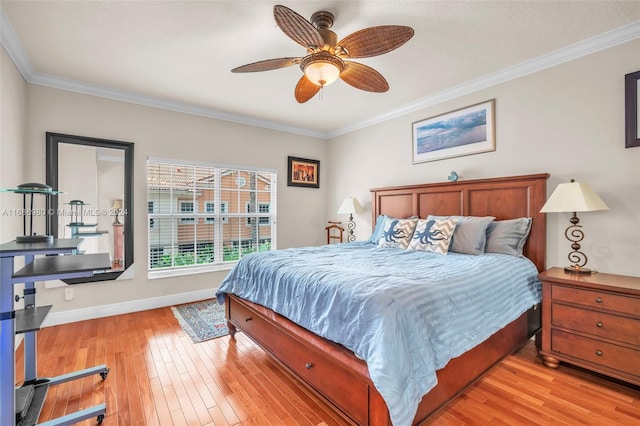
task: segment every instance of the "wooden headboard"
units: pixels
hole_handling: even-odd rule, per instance
[[[493,216],[500,220],[528,217],[532,218],[532,228],[523,252],[537,267],[539,271],[545,270],[546,237],[546,225],[545,214],[539,212],[546,200],[546,184],[549,174],[527,175],[452,182],[435,183],[371,189],[373,221],[374,226],[378,215],[382,214],[399,218],[404,218],[416,215],[423,219],[430,215]]]

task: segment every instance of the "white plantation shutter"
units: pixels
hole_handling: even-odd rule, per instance
[[[182,162],[150,158],[147,163],[148,199],[149,277],[155,277],[228,268],[249,252],[276,250],[276,201],[277,173],[273,171],[211,164]]]

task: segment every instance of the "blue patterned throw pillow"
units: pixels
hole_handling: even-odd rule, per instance
[[[429,220],[426,219],[418,221],[412,238],[407,248],[410,250],[416,250],[437,253],[448,254],[449,248],[456,225],[456,221],[452,219],[442,220]]]
[[[418,218],[400,219],[389,217],[387,217],[383,231],[378,242],[378,247],[393,248],[399,248],[406,249],[414,232]]]

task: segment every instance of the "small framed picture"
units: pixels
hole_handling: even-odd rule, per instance
[[[288,156],[288,172],[287,185],[292,186],[316,188],[319,188],[319,172],[320,162],[321,161]]]
[[[494,110],[495,99],[486,102],[443,114],[413,123],[413,164],[491,151],[495,151],[495,117]]]

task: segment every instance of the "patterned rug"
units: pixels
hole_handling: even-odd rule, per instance
[[[194,343],[198,343],[229,334],[226,324],[224,305],[219,305],[215,299],[212,299],[203,301],[177,306],[171,308],[181,327]]]

